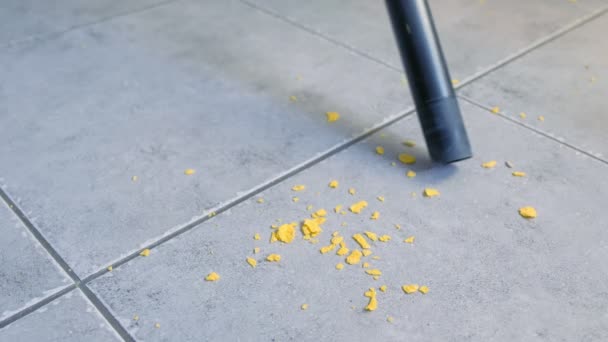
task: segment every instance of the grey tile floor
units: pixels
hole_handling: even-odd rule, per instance
[[[608,198],[605,100],[608,72],[604,33],[608,27],[607,1],[565,1],[431,1],[453,76],[460,80],[461,105],[475,151],[475,158],[449,167],[429,162],[381,1],[154,1],[132,0],[122,2],[61,0],[53,4],[9,0],[0,4],[0,184],[3,203],[0,212],[0,341],[31,340],[73,341],[88,340],[312,340],[331,335],[336,340],[486,340],[601,341],[608,339],[608,240],[605,210]],[[340,257],[318,252],[338,230],[353,249],[352,234],[369,230],[392,237],[391,241],[372,243],[373,255],[363,259],[384,273],[376,282],[358,265],[335,270]],[[297,239],[291,244],[269,243],[270,226],[278,220],[299,222],[310,215],[307,205],[330,211],[318,245]],[[378,310],[365,313],[365,289],[387,285],[387,293],[378,293]],[[358,199],[371,203],[362,215],[332,213],[337,204],[348,206]],[[429,285],[429,294],[405,295],[399,286],[409,283]],[[517,215],[519,206],[536,206],[538,218],[528,221]],[[395,156],[408,151],[418,159],[410,168],[399,163]],[[518,179],[502,164],[508,160],[528,175]],[[439,198],[422,198],[421,191],[428,186],[441,190]],[[330,124],[324,119],[327,111],[339,111],[341,119]],[[268,253],[280,253],[283,259],[277,264],[264,261]],[[216,284],[203,281],[211,270],[222,275]],[[481,169],[481,162],[498,160],[495,169]],[[400,142],[412,138],[418,145],[409,149]],[[332,178],[341,182],[337,190],[326,187]],[[305,192],[290,191],[294,184],[306,184]],[[258,266],[251,269],[244,258],[257,258]],[[382,214],[376,222],[368,219],[374,209]],[[151,248],[150,257],[139,257],[142,248]],[[402,242],[409,235],[417,236],[413,245]],[[375,146],[384,146],[384,156],[374,153]],[[192,176],[183,174],[188,167],[197,170]],[[404,174],[410,169],[418,174],[412,179]]]

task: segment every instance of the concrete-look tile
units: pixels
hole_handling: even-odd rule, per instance
[[[163,3],[163,0],[138,0],[116,1],[104,0],[98,1],[60,0],[50,1],[28,0],[3,0],[0,4],[0,46],[13,42],[29,38],[56,33],[81,25],[102,20],[113,16]]]
[[[608,30],[608,16],[604,15],[535,50],[518,60],[494,72],[464,88],[461,93],[488,106],[499,106],[505,114],[601,158],[608,161],[608,135],[605,130],[608,125],[608,113],[606,109],[606,95],[608,91],[608,61],[605,57],[608,53],[608,47],[602,34]],[[526,114],[525,118],[519,117],[522,112]],[[538,120],[540,116],[544,117],[543,121]]]
[[[55,40],[17,46],[0,53],[0,114],[0,174],[4,177],[7,190],[32,217],[34,222],[77,273],[83,276],[101,267],[216,206],[304,162],[406,107],[410,100],[398,74],[345,51],[283,22],[235,1],[188,2],[183,1],[67,34]],[[325,111],[338,111],[342,119],[333,123],[327,123]],[[189,177],[183,173],[188,167],[197,172]]]
[[[34,312],[16,321],[0,330],[0,341],[54,341],[58,342],[71,341],[120,341],[121,339],[79,290],[73,290]]]
[[[567,24],[598,9],[607,2],[600,0],[582,0],[574,2],[565,0],[554,1],[502,0],[435,0],[430,2],[442,44],[453,78],[462,79],[488,67]],[[309,1],[287,0],[245,0],[270,10],[322,34],[346,44],[399,68],[401,64],[385,6],[384,1],[357,0],[345,2],[338,0],[321,0]]]
[[[0,314],[0,321],[31,304],[58,291],[71,283],[69,278],[54,261],[23,225],[20,221],[4,203],[0,203],[0,266]]]
[[[466,103],[461,104],[475,150],[475,158],[445,167],[429,163],[415,118],[405,120],[287,180],[157,248],[146,258],[138,258],[93,281],[91,286],[138,340],[162,340],[165,335],[181,341],[210,340],[316,340],[330,335],[335,340],[429,341],[604,340],[608,339],[608,267],[608,232],[606,228],[605,199],[608,193],[607,167],[599,162]],[[383,275],[375,282],[359,264],[336,270],[335,265],[345,260],[332,251],[322,256],[319,248],[328,245],[333,231],[339,231],[349,248],[358,248],[351,235],[368,231],[393,238],[388,242],[371,242],[373,255],[362,258]],[[291,244],[269,243],[270,224],[300,221],[321,207],[329,212],[317,245],[302,240],[298,227],[297,239]],[[387,284],[387,293],[378,291],[378,310],[365,313],[365,290]],[[340,204],[345,208],[363,199],[370,205],[360,214],[335,214],[333,208]],[[392,165],[398,154],[406,152],[419,157],[411,168],[401,164]],[[412,283],[429,286],[430,292],[407,295],[399,287]],[[519,207],[535,206],[539,217],[528,221],[518,214]],[[427,199],[420,193],[426,186],[439,189],[441,196]],[[205,275],[215,271],[222,277],[216,282],[204,282]],[[282,255],[279,263],[264,261],[271,252]],[[495,169],[481,168],[481,162],[497,160]],[[419,145],[410,149],[400,143],[407,137]],[[254,269],[245,262],[246,257],[254,257],[259,264]],[[307,186],[303,192],[290,191],[296,183]],[[511,171],[526,171],[527,177],[512,177]],[[327,187],[332,179],[340,181],[337,190]],[[151,327],[155,321],[162,322],[162,333]],[[137,313],[146,323],[129,322]],[[418,172],[414,179],[405,176],[408,169]],[[369,220],[373,210],[380,213],[378,220]],[[376,146],[384,146],[384,156],[375,152]],[[408,236],[416,236],[413,244],[403,242]],[[510,161],[515,168],[509,170],[503,162]],[[253,247],[261,247],[260,254],[253,254]],[[347,192],[351,187],[357,190],[353,196]],[[253,238],[255,233],[262,235],[260,241]],[[308,310],[299,309],[306,302]]]

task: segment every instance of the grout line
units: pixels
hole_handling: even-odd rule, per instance
[[[166,5],[175,2],[182,0],[165,0],[150,5],[113,14],[90,22],[78,24],[58,31],[47,33],[43,33],[26,37],[12,41],[10,41],[0,45],[0,49],[4,49],[29,42],[34,41],[43,41],[59,37],[70,32],[91,26],[106,22],[116,18],[125,17],[130,15],[139,13]]]
[[[135,341],[126,330],[92,292],[73,270],[42,234],[26,216],[23,212],[2,188],[0,188],[0,197],[7,203],[9,207],[41,245],[45,250],[72,280],[73,284],[58,292],[20,311],[6,319],[0,322],[0,329],[11,323],[33,312],[38,308],[67,293],[69,289],[77,288],[81,290],[106,320],[109,325],[122,337],[124,341]]]
[[[551,135],[543,131],[525,123],[518,120],[512,118],[500,112],[497,113],[492,113],[494,114],[512,123],[520,126],[542,136],[560,144],[578,152],[598,161],[604,164],[608,165],[608,161],[594,155],[576,146],[566,142],[558,139]],[[488,111],[492,112],[492,108],[463,95],[458,95],[458,97],[470,103],[471,104]]]
[[[466,78],[453,88],[455,89],[459,89],[477,80],[515,60],[520,58],[536,49],[545,45],[596,18],[602,15],[608,11],[608,6],[604,6],[596,11],[578,19],[546,36],[537,40],[529,45],[486,68]]]
[[[333,44],[343,48],[354,54],[355,54],[400,73],[404,72],[402,68],[397,67],[381,59],[377,58],[346,43],[333,38],[306,26],[296,21],[282,15],[268,8],[260,6],[247,0],[238,0],[242,3],[250,7],[298,28]]]

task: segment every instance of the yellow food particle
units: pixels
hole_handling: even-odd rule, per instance
[[[538,120],[540,121],[544,121],[545,117],[544,119],[544,116],[538,116]]]
[[[391,162],[391,166],[396,166],[396,163],[395,162]]]
[[[264,203],[264,199],[262,198],[258,198],[257,201],[257,203]]]
[[[140,254],[142,256],[146,257],[150,255],[150,249],[145,249],[141,251]]]
[[[427,188],[425,189],[424,190],[423,195],[430,198],[433,197],[439,196],[440,194],[438,190],[433,188]]]
[[[254,258],[248,257],[247,256],[246,260],[249,265],[254,268],[257,266],[257,262]]]
[[[375,220],[376,220],[380,217],[380,213],[378,211],[374,211],[376,212],[373,212],[370,218],[370,219]]]
[[[407,294],[410,294],[415,292],[419,290],[419,286],[416,284],[410,284],[406,285],[403,285],[402,287],[403,291]]]
[[[334,208],[334,212],[336,213],[339,213],[342,208],[342,205],[338,205]]]
[[[292,94],[289,98],[290,101],[295,102],[297,101],[297,97],[293,95]]]
[[[363,268],[367,268],[371,266],[370,265],[368,262],[364,262],[362,265]]]
[[[333,237],[339,236],[339,232],[338,231],[334,231],[332,234],[332,238]]]
[[[375,256],[372,257],[372,259],[376,260],[380,260],[380,256],[375,255]],[[368,249],[367,251],[369,251]]]
[[[309,211],[313,209],[313,206],[311,205],[307,205],[306,210]]]
[[[270,240],[269,239],[270,243],[272,243],[277,242],[278,240],[276,232],[272,232],[274,233],[271,233]]]
[[[369,311],[373,311],[377,309],[377,304],[376,293],[374,288],[370,288],[369,290],[364,293],[364,296],[370,298],[369,302],[365,308],[365,310]]]
[[[377,199],[378,201],[383,202],[385,201],[385,198],[382,196],[378,196]]]
[[[401,230],[401,225],[397,224],[394,224],[394,227],[399,230],[400,228]]]
[[[346,263],[353,265],[359,263],[362,255],[361,251],[357,250],[353,250],[350,255],[346,258]]]
[[[281,260],[281,256],[277,254],[271,254],[267,256],[266,260],[272,262],[279,262]]]
[[[368,249],[364,249],[362,252],[363,256],[367,257],[368,256],[372,254],[372,251]]]
[[[295,191],[302,191],[306,189],[305,185],[296,185],[292,187],[292,190]]]
[[[219,274],[218,274],[215,272],[210,272],[205,278],[206,281],[211,281],[211,282],[219,280],[220,278]]]
[[[523,119],[525,119],[527,116],[528,115],[524,112],[522,112],[518,115]]]
[[[497,107],[493,107],[491,110],[492,113],[496,114],[500,112],[500,108],[496,106]]]
[[[138,176],[135,175],[131,177],[131,179],[134,183],[135,182],[138,180]]]
[[[253,250],[253,253],[256,254],[260,252],[260,248],[259,247],[255,247]]]
[[[299,201],[299,198],[297,197],[293,197],[292,200],[295,204],[296,203]]]
[[[384,153],[384,148],[381,146],[377,146],[375,149],[376,153],[380,155],[383,155]]]
[[[368,206],[368,203],[365,201],[360,201],[350,206],[349,210],[354,213],[358,215],[361,211],[362,210]]]
[[[428,293],[429,289],[427,286],[420,286],[419,291],[420,292],[424,294]]]
[[[304,220],[303,224],[301,229],[304,236],[307,237],[314,237],[321,233],[322,231],[321,224],[326,220],[323,218],[316,218],[314,219],[308,219]]]
[[[301,310],[307,310],[308,308],[308,304],[302,304],[301,306]]]
[[[387,242],[391,240],[391,237],[388,235],[382,235],[382,236],[378,238],[381,242]]]
[[[196,171],[194,169],[188,168],[190,169],[186,169],[184,172],[185,175],[193,175]]]
[[[530,206],[526,206],[519,209],[519,213],[522,217],[527,218],[529,219],[534,218],[537,216],[537,212],[536,212],[535,208],[534,208]]]
[[[320,209],[313,213],[312,216],[313,218],[322,217],[326,217],[327,215],[327,211],[324,209]]]
[[[513,176],[518,177],[525,177],[527,173],[519,171],[514,171],[512,174]]]
[[[360,234],[355,234],[354,233],[353,238],[363,249],[369,249],[370,247],[370,246],[363,236]]]
[[[326,112],[326,116],[327,122],[334,122],[338,120],[339,120],[340,116],[341,115],[337,112]]]
[[[404,241],[404,242],[408,243],[412,244],[410,243],[414,243],[415,237],[416,236],[411,236],[407,238]]]
[[[296,229],[297,223],[295,222],[287,224],[284,224],[279,227],[275,233],[277,240],[278,240],[284,243],[290,243],[294,240],[296,232]]]
[[[356,191],[356,189],[354,188],[350,188],[349,187],[348,192],[350,195],[355,195]]]
[[[110,273],[113,269],[113,266],[111,265],[107,267],[107,269]]]
[[[159,327],[160,329],[160,323],[155,323],[154,327],[158,329]]]
[[[377,235],[375,233],[368,231],[364,232],[364,233],[370,240],[375,241],[377,240]]]
[[[328,186],[331,188],[336,188],[340,185],[339,184],[337,180],[332,180],[329,184]]]
[[[134,315],[133,318],[134,321],[138,321],[139,320],[139,316],[138,315]]]
[[[338,270],[342,270],[344,268],[344,264],[340,263],[336,264],[335,268]]]
[[[457,79],[452,79],[451,82],[453,86],[455,86],[459,84],[461,82]]]
[[[414,141],[410,140],[406,140],[402,143],[406,146],[409,147],[415,147],[416,145],[416,143]]]
[[[379,290],[383,292],[386,292],[387,288],[387,285],[383,285],[379,287]]]
[[[322,254],[325,254],[332,250],[337,246],[333,244],[330,244],[330,245],[322,247],[320,250],[321,255]]]
[[[369,269],[365,271],[368,275],[377,276],[379,276],[383,273],[380,270],[376,269]]]
[[[494,160],[486,162],[485,162],[480,165],[484,168],[494,168],[496,166],[497,162]]]
[[[389,316],[387,316],[387,322],[392,323],[394,321],[393,317]]]
[[[349,251],[349,249],[345,247],[341,247],[341,249],[340,247],[336,253],[337,255],[342,256],[346,255]]]
[[[408,154],[400,154],[398,157],[399,161],[405,164],[413,164],[417,161],[416,160],[415,156]]]
[[[341,236],[335,236],[330,240],[331,244],[336,245],[341,244],[339,243],[343,242],[343,237]]]
[[[411,170],[409,170],[406,174],[407,177],[410,178],[414,178],[416,176],[416,172],[415,172]]]
[[[253,238],[255,239],[253,240],[260,240],[261,238],[259,233],[256,233]]]

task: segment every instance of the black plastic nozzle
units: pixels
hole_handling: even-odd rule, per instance
[[[433,160],[444,163],[448,163],[472,157],[471,148],[443,54],[433,21],[430,9],[426,0],[386,0],[387,7],[399,48],[423,132],[430,155]]]

